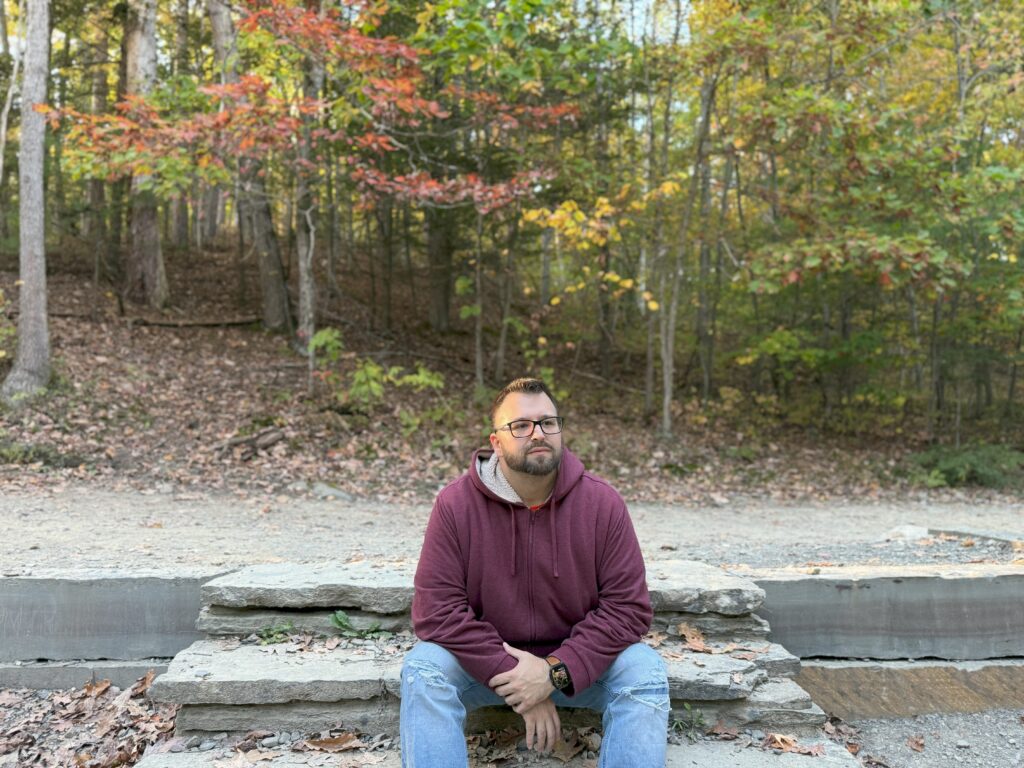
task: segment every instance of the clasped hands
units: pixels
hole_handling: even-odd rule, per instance
[[[517,666],[511,670],[496,675],[488,681],[488,685],[510,705],[514,711],[522,716],[526,727],[526,748],[544,752],[552,750],[560,738],[560,722],[555,706],[549,697],[555,689],[550,680],[548,661],[503,642],[504,650],[518,660]]]

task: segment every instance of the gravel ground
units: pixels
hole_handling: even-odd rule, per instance
[[[976,766],[980,768],[1022,768],[1024,764],[1024,712],[1017,710],[990,710],[973,714],[931,714],[908,718],[855,721],[849,724],[859,729],[861,749],[858,755],[865,765],[884,766],[891,768],[936,768],[948,766]],[[919,752],[908,743],[919,738],[923,740],[914,744],[923,747]],[[868,762],[870,756],[875,762]]]
[[[318,498],[297,488],[287,494],[252,496],[162,492],[115,492],[84,486],[57,486],[33,493],[5,490],[0,496],[0,571],[8,575],[38,574],[44,571],[108,568],[136,571],[240,566],[259,562],[345,560],[367,557],[389,563],[417,557],[430,506],[359,502],[324,486],[322,494],[338,494],[338,498]],[[713,508],[633,504],[630,509],[647,559],[683,558],[756,567],[817,564],[910,564],[984,561],[1009,562],[1022,556],[1009,542],[1024,537],[1020,506],[990,504],[901,502],[880,504],[781,505],[739,498]],[[938,530],[982,530],[996,532],[1007,540],[1000,542],[975,536],[946,538],[933,534],[924,540],[893,537],[893,528],[907,524]]]

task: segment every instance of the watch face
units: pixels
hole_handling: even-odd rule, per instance
[[[566,665],[563,662],[554,666],[550,670],[551,681],[555,689],[562,690],[568,687],[570,683],[570,679]]]

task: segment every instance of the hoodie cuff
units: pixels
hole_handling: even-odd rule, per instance
[[[586,666],[581,658],[571,647],[563,645],[546,655],[554,656],[564,663],[568,669],[572,682],[573,696],[577,695],[590,686],[593,682]]]

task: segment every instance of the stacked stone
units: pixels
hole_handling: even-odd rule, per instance
[[[412,565],[358,563],[318,565],[276,564],[249,567],[212,580],[201,588],[203,607],[196,627],[208,636],[179,653],[149,691],[154,700],[181,704],[176,726],[179,733],[316,730],[341,727],[372,733],[397,733],[400,670],[404,652],[415,642],[408,619],[413,590]],[[807,733],[819,728],[826,716],[792,679],[800,671],[800,659],[768,640],[769,624],[753,613],[765,599],[763,590],[749,580],[700,563],[685,561],[656,561],[649,564],[648,581],[656,616],[650,641],[663,656],[669,675],[674,720],[684,729],[710,727],[720,720],[725,727]],[[515,715],[503,707],[476,712],[468,725],[469,730],[513,725]],[[255,638],[274,633],[304,636],[299,641],[259,644]],[[565,725],[597,724],[591,713],[568,711]],[[348,632],[343,632],[330,618],[338,608],[346,613]],[[366,634],[375,627],[389,635]]]

